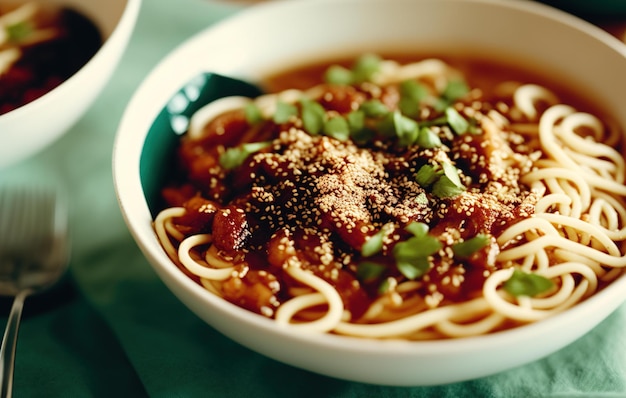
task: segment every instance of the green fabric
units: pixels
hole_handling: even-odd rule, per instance
[[[398,388],[375,386],[338,380],[314,374],[273,361],[242,347],[219,334],[181,305],[159,280],[139,251],[124,224],[115,199],[111,175],[111,152],[115,132],[126,103],[143,78],[162,57],[189,36],[238,10],[238,6],[199,0],[144,0],[139,22],[128,50],[111,82],[91,109],[65,137],[35,157],[0,172],[0,180],[55,181],[70,192],[73,247],[70,273],[61,285],[44,295],[28,299],[19,336],[14,391],[16,397],[349,397],[626,397],[626,304],[585,336],[562,350],[539,361],[483,379],[435,387]],[[0,299],[2,328],[11,304],[10,299]]]

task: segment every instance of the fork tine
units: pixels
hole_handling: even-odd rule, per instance
[[[43,187],[14,187],[0,190],[0,253],[13,253],[18,252],[35,254],[47,250],[52,243],[50,237],[54,228],[55,210],[55,193],[50,189]]]
[[[0,211],[1,222],[0,227],[0,252],[10,251],[18,241],[16,235],[21,235],[20,230],[18,226],[22,217],[19,204],[23,200],[21,190],[17,189],[13,190],[5,189],[2,191]]]
[[[8,189],[4,189],[0,191],[0,248],[10,246],[12,237],[11,231],[16,223],[15,218],[16,218],[15,209],[16,202],[14,198],[15,194]]]

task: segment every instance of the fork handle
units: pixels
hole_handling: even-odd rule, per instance
[[[26,297],[31,293],[30,290],[22,290],[16,295],[11,309],[0,349],[0,397],[4,398],[12,396],[12,391],[14,368],[17,340],[21,316]]]

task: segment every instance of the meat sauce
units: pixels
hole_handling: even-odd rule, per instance
[[[532,167],[532,150],[512,134],[508,143],[480,123],[481,133],[457,135],[444,128],[440,133],[444,147],[451,150],[427,149],[414,145],[405,147],[381,137],[365,142],[343,141],[327,136],[305,134],[296,119],[280,124],[269,121],[252,127],[242,110],[225,113],[210,124],[201,139],[182,138],[178,154],[180,173],[162,192],[168,206],[184,206],[188,214],[176,220],[176,225],[187,233],[213,233],[213,243],[223,257],[246,264],[235,277],[224,283],[222,293],[227,300],[250,310],[270,316],[267,310],[288,299],[290,289],[300,286],[282,268],[291,260],[335,286],[353,319],[358,319],[377,297],[408,278],[396,265],[393,254],[397,246],[414,236],[405,228],[413,223],[424,224],[442,246],[428,257],[428,269],[416,279],[420,284],[417,301],[429,307],[464,301],[479,295],[485,278],[496,268],[495,257],[500,249],[494,239],[503,229],[532,214],[536,197],[519,182],[519,174]],[[417,182],[415,176],[422,166],[442,157],[454,162],[466,190],[460,195],[438,198]],[[469,86],[484,89],[480,95],[460,100],[457,108],[471,107],[484,114],[498,101],[484,93],[497,81],[501,81],[501,73],[490,75],[488,71],[499,71],[492,64],[487,70],[483,61],[450,62],[471,76],[480,76],[478,80],[468,80]],[[373,97],[372,92],[362,87],[327,85],[321,103],[325,110],[344,115]],[[320,83],[328,63],[283,73],[267,80],[267,86],[274,92],[289,88],[305,88]],[[219,158],[224,149],[249,141],[271,141],[272,145],[251,156],[239,167],[229,171],[220,166]],[[452,256],[451,243],[470,239],[481,234],[490,238],[481,248],[462,258]],[[395,226],[392,233],[384,235],[379,252],[367,257],[363,255],[364,245],[389,225]],[[384,87],[379,98],[389,109],[398,109],[398,86]],[[501,163],[495,153],[502,145],[522,155],[514,165]],[[359,274],[358,265],[365,261],[385,266],[383,272],[371,278]],[[257,134],[251,140],[247,134],[251,129]]]
[[[102,45],[102,38],[100,32],[93,22],[81,13],[71,9],[61,9],[55,14],[54,18],[46,22],[46,29],[53,28],[57,30],[57,34],[55,38],[45,41],[27,45],[20,48],[21,56],[8,70],[0,74],[0,115],[11,111],[35,100],[58,86],[74,74],[89,61]]]

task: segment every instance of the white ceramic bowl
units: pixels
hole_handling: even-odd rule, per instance
[[[91,59],[76,73],[63,83],[41,97],[14,110],[0,116],[0,169],[34,154],[53,142],[69,129],[88,109],[110,78],[122,55],[132,34],[140,8],[141,0],[37,0],[43,4],[55,4],[69,6],[83,14],[96,24],[100,31],[103,39],[103,45]]]
[[[190,39],[167,57],[149,74],[128,105],[117,134],[113,161],[115,186],[121,210],[133,236],[158,275],[178,298],[202,319],[230,338],[260,353],[292,365],[330,376],[364,382],[388,385],[427,385],[453,382],[489,375],[539,359],[565,346],[586,333],[623,303],[626,297],[626,277],[621,278],[599,293],[572,309],[544,321],[507,331],[478,337],[433,342],[377,341],[331,335],[298,334],[213,296],[180,272],[165,255],[152,230],[149,203],[154,192],[152,169],[160,160],[159,146],[152,142],[144,147],[147,136],[156,118],[173,94],[200,72],[210,71],[256,79],[276,69],[325,57],[356,55],[365,51],[385,52],[396,49],[421,51],[439,47],[453,51],[466,48],[477,49],[493,54],[508,54],[554,71],[603,101],[622,126],[626,128],[626,111],[622,96],[626,91],[626,46],[602,31],[578,19],[533,2],[490,0],[320,0],[270,3],[248,9]]]

